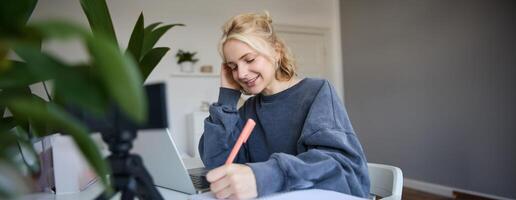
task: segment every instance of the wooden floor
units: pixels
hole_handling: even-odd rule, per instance
[[[436,195],[433,194],[420,191],[409,188],[404,187],[403,189],[402,198],[404,200],[452,200],[452,198],[445,197]]]

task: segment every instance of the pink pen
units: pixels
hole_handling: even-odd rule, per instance
[[[243,143],[245,143],[249,137],[253,129],[256,124],[254,120],[250,119],[248,119],[243,129],[232,150],[225,163],[227,165],[233,163],[233,162]]]

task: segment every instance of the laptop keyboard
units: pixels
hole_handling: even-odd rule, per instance
[[[188,169],[189,174],[192,181],[194,185],[194,187],[201,190],[208,189],[210,184],[207,180],[206,177],[206,175],[208,171],[206,168],[195,168],[191,169]]]
[[[208,181],[207,180],[205,175],[196,175],[190,174],[190,177],[192,181],[195,188],[200,189],[205,189],[209,188],[210,185]]]

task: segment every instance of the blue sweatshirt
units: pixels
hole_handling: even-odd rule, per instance
[[[210,105],[210,116],[205,119],[204,133],[200,140],[199,147],[201,158],[207,168],[213,168],[223,165],[238,137],[247,119],[252,118],[256,123],[254,130],[239,152],[235,161],[239,163],[246,163],[253,170],[256,180],[258,196],[262,196],[277,192],[314,188],[331,190],[361,197],[368,197],[370,184],[367,168],[367,162],[360,144],[355,134],[343,105],[330,83],[325,80],[306,78],[295,85],[277,94],[266,96],[259,94],[248,99],[238,111],[236,105],[241,94],[240,91],[224,88],[220,88],[218,103]]]

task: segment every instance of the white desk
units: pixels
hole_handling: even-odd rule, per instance
[[[65,194],[58,195],[52,194],[44,194],[42,193],[25,195],[19,199],[22,200],[88,200],[95,199],[103,191],[101,183],[97,181],[97,182],[88,187],[86,190],[79,192],[81,193]],[[187,200],[190,195],[183,193],[163,188],[157,187],[158,191],[160,192],[164,199],[179,200]],[[120,194],[118,194],[112,199],[120,199]]]
[[[303,191],[297,191],[271,195],[260,199],[267,200],[279,200],[302,199],[314,199],[337,200],[368,200],[352,196],[331,191],[319,190],[305,190]],[[79,193],[69,194],[64,195],[44,194],[36,194],[26,195],[20,198],[20,200],[89,200],[93,199],[99,195],[102,191],[102,186],[98,181],[85,190]],[[185,200],[192,199],[190,195],[183,193],[159,187],[157,187],[164,199],[171,200]],[[212,199],[213,195],[205,193],[201,197],[193,198],[196,199]],[[117,194],[113,199],[120,199],[120,194]]]
[[[365,199],[359,198],[352,196],[331,191],[317,190],[305,190],[272,195],[260,199],[268,200],[309,199],[316,199],[335,200],[339,199],[350,200],[367,200]],[[101,183],[97,181],[85,190],[79,193],[55,195],[56,194],[45,194],[41,193],[21,196],[20,200],[91,200],[98,196],[103,191]],[[156,187],[164,199],[177,200],[184,200],[191,199],[190,195],[172,190],[159,187]],[[202,167],[202,162],[197,158],[182,158],[187,168]],[[205,199],[205,197],[211,197],[214,195],[208,194],[202,194],[203,198],[198,199]],[[112,199],[120,199],[120,194],[118,194]]]

